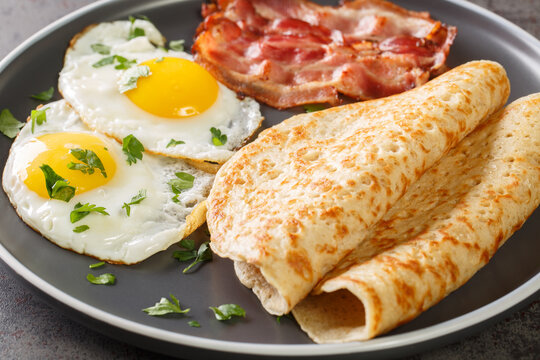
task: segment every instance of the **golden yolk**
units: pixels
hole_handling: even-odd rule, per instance
[[[46,134],[38,137],[31,141],[40,143],[32,145],[32,149],[39,149],[26,167],[26,173],[20,174],[26,186],[43,198],[49,198],[45,182],[45,177],[39,166],[46,164],[50,166],[57,174],[67,180],[71,186],[76,187],[76,195],[85,192],[106,184],[114,175],[116,170],[116,163],[101,139],[88,134],[63,132],[63,133]],[[105,178],[99,169],[95,168],[93,174],[85,174],[79,170],[72,170],[67,167],[70,162],[81,163],[68,150],[78,148],[85,150],[92,150],[101,161],[108,177]]]
[[[191,61],[179,58],[166,57],[158,60],[154,59],[139,64],[149,66],[151,74],[147,77],[140,77],[137,82],[137,87],[125,93],[131,101],[141,109],[158,116],[168,118],[186,118],[202,113],[214,104],[217,98],[219,86],[216,80],[201,66]]]

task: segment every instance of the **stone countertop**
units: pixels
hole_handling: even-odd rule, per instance
[[[112,339],[88,329],[58,312],[28,290],[4,263],[0,260],[0,359],[162,359],[166,357]],[[540,357],[540,300],[538,299],[520,311],[476,334],[444,347],[410,357],[409,359],[452,359],[456,358],[493,359],[531,359]],[[93,0],[0,0],[0,21],[2,28],[0,35],[0,59],[10,51],[35,32],[60,17],[76,9],[95,1]],[[509,1],[503,0],[473,0],[471,1],[494,12],[513,22],[540,39],[540,0],[530,0]]]

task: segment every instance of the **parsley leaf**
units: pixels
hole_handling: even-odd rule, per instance
[[[95,68],[99,68],[108,65],[114,64],[116,60],[117,63],[118,61],[118,65],[115,66],[115,69],[128,69],[138,61],[134,60],[130,60],[124,57],[117,55],[111,55],[100,60],[92,65]]]
[[[139,66],[133,67],[125,71],[120,78],[118,82],[119,88],[120,93],[124,93],[130,90],[137,88],[137,82],[140,77],[147,77],[151,75],[150,68],[145,65],[143,66]]]
[[[51,86],[50,88],[46,90],[36,94],[29,96],[33,99],[40,101],[48,101],[52,99],[54,92],[54,87]]]
[[[189,189],[193,187],[194,176],[190,174],[183,172],[177,172],[175,174],[177,178],[171,180],[167,183],[172,186],[171,187],[172,192],[176,195],[171,199],[178,204],[179,200],[178,197],[180,193],[184,190]]]
[[[208,307],[214,312],[216,319],[222,321],[231,319],[233,316],[244,317],[246,316],[245,310],[238,305],[234,304],[224,304],[217,307]]]
[[[146,198],[146,190],[144,189],[140,190],[139,190],[138,194],[132,197],[130,202],[128,203],[123,203],[125,204],[121,207],[126,209],[126,212],[127,216],[130,216],[130,206],[133,205],[139,204],[140,202]]]
[[[96,277],[92,274],[87,274],[87,279],[90,283],[98,285],[113,285],[115,282],[115,277],[114,275],[109,273],[105,273]]]
[[[127,163],[130,165],[137,162],[137,159],[142,161],[142,154],[145,150],[144,147],[137,138],[130,134],[123,139],[122,149],[124,153],[127,157]]]
[[[70,183],[68,181],[57,174],[50,166],[46,164],[42,164],[40,167],[45,177],[46,188],[49,196],[52,199],[63,200],[61,201],[69,202],[71,198],[75,195],[75,187],[68,185]]]
[[[81,225],[76,227],[72,230],[74,231],[72,232],[79,233],[83,232],[89,229],[90,227],[87,225]]]
[[[101,267],[105,265],[105,262],[102,261],[102,262],[95,263],[90,265],[89,266],[90,269],[93,269]]]
[[[172,146],[176,146],[181,144],[185,144],[185,142],[181,140],[179,140],[171,139],[167,145],[166,148],[168,148]]]
[[[306,104],[305,106],[304,104],[304,109],[307,113],[314,112],[318,111],[323,110],[326,108],[323,104]]]
[[[186,239],[182,239],[179,243],[180,246],[187,249],[188,250],[194,250],[195,248],[195,242],[193,239],[185,238]]]
[[[68,152],[83,163],[77,163],[71,162],[66,165],[71,170],[79,170],[85,174],[92,174],[95,172],[95,168],[99,169],[104,177],[107,178],[107,174],[101,161],[97,155],[91,150],[77,148],[73,148]]]
[[[74,206],[74,210],[70,214],[70,219],[71,223],[75,223],[88,215],[92,212],[96,212],[106,216],[110,215],[106,212],[104,207],[98,207],[97,205],[88,203],[82,204],[79,202]]]
[[[191,260],[195,259],[192,263],[183,270],[184,274],[188,272],[195,265],[204,261],[208,261],[212,260],[212,252],[209,246],[209,242],[205,242],[201,244],[198,250],[194,250],[194,243],[189,242],[181,243],[179,244],[189,250],[185,251],[175,251],[172,256],[182,262]]]
[[[176,51],[184,51],[184,45],[185,41],[183,40],[171,40],[169,43],[169,49]]]
[[[101,60],[93,64],[92,66],[95,68],[103,67],[104,66],[113,64],[115,60],[116,56],[117,55],[113,55],[101,59]]]
[[[197,328],[201,327],[200,323],[198,321],[192,320],[193,321],[189,321],[188,324],[189,326],[193,327],[197,327]]]
[[[110,53],[111,47],[103,44],[101,43],[94,43],[96,44],[91,44],[91,48],[93,51],[98,53],[102,55],[109,55]]]
[[[227,137],[224,133],[223,135],[220,130],[214,127],[213,126],[210,130],[210,131],[212,135],[212,143],[216,146],[221,146],[227,143]]]
[[[119,63],[119,64],[115,66],[115,69],[121,70],[122,69],[128,69],[138,61],[134,60],[129,60],[121,56],[117,55],[115,55],[115,61],[116,59]]]
[[[190,311],[190,308],[185,309],[181,309],[178,299],[174,295],[170,294],[172,302],[168,299],[164,297],[161,298],[159,302],[153,306],[141,310],[152,316],[159,316],[171,313],[175,313],[184,314]]]
[[[46,117],[46,111],[50,108],[47,108],[43,109],[31,110],[31,132],[34,133],[35,125],[42,125],[47,120]]]
[[[133,16],[129,16],[129,20],[131,23],[130,32],[129,30],[128,40],[141,36],[145,36],[145,32],[144,29],[138,27],[134,27],[134,23],[137,18],[142,20],[149,21],[148,17],[147,17],[143,15],[139,15],[135,17]]]
[[[20,129],[24,126],[24,123],[18,121],[8,109],[3,109],[0,115],[0,131],[6,136],[10,138],[14,138],[18,133]]]

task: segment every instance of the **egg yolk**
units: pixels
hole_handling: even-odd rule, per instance
[[[191,61],[179,58],[167,57],[160,59],[153,59],[140,64],[150,67],[151,76],[138,78],[136,88],[125,93],[132,102],[140,108],[150,113],[161,117],[178,119],[190,117],[202,113],[212,106],[217,99],[219,87],[217,81],[201,66]]]
[[[83,193],[106,184],[114,176],[116,169],[116,164],[113,158],[107,149],[105,143],[100,139],[89,134],[64,132],[60,133],[48,134],[40,136],[33,140],[28,149],[32,151],[32,157],[21,176],[26,186],[40,196],[48,199],[49,197],[46,187],[45,177],[40,167],[44,164],[48,165],[60,176],[67,180],[71,186],[76,187],[76,194]],[[68,168],[68,164],[71,162],[82,164],[69,150],[77,148],[93,151],[101,161],[105,170],[107,177],[104,176],[98,168],[94,168],[94,174],[84,173],[80,170],[73,170]]]

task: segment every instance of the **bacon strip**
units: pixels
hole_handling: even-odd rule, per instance
[[[428,13],[409,11],[382,0],[358,0],[346,2],[338,7],[323,6],[304,0],[214,0],[212,4],[203,4],[202,13],[205,19],[198,28],[195,43],[192,49],[197,62],[206,68],[212,75],[232,89],[278,108],[286,108],[302,104],[325,102],[335,105],[340,103],[339,93],[361,100],[382,97],[402,92],[423,84],[433,75],[440,73],[457,32],[456,28],[431,19]]]

